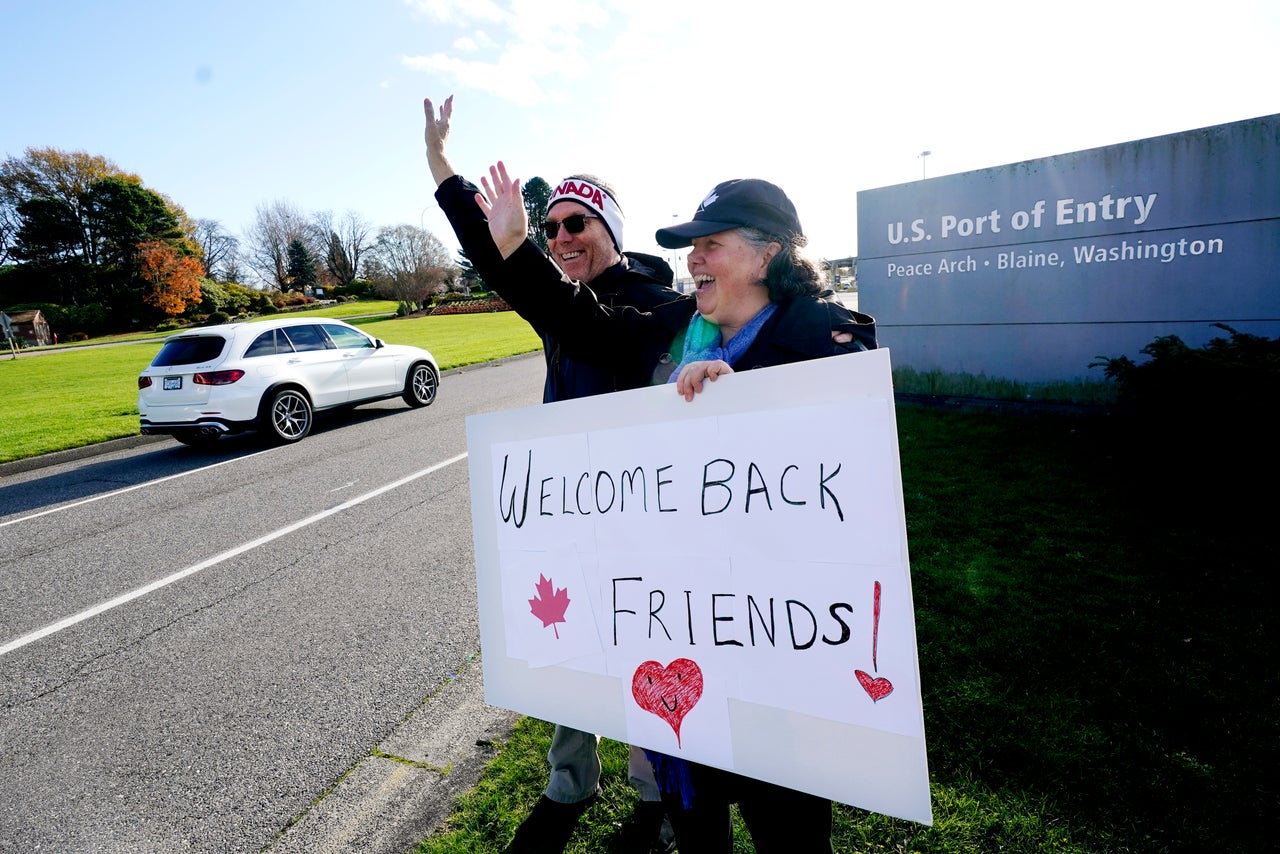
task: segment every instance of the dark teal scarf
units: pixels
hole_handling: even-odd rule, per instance
[[[731,340],[722,346],[720,342],[720,330],[717,325],[707,320],[699,313],[695,312],[686,333],[681,360],[667,382],[675,382],[684,366],[696,361],[722,360],[731,366],[742,356],[754,341],[763,325],[776,310],[777,304],[770,302],[733,336]]]

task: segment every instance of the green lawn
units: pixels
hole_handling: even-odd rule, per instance
[[[1254,852],[1269,850],[1280,724],[1274,548],[1268,535],[1272,503],[1251,497],[1280,471],[1270,442],[1223,449],[1207,460],[1193,437],[1154,436],[1113,415],[965,413],[899,405],[898,420],[935,823],[929,827],[837,806],[835,847],[838,852],[1091,852]],[[442,832],[423,842],[418,854],[500,851],[545,784],[549,725],[525,718]],[[626,781],[626,749],[604,741],[605,795],[586,813],[569,852],[623,852],[620,831],[635,798]],[[740,828],[734,851],[754,850]]]
[[[137,434],[139,429],[137,407],[137,376],[159,350],[160,344],[155,340],[144,343],[123,343],[108,347],[71,347],[40,355],[20,352],[16,359],[0,354],[0,400],[4,400],[4,415],[0,422],[0,463]],[[492,313],[392,319],[355,320],[355,324],[389,343],[410,344],[430,349],[443,370],[539,349],[541,343],[530,327],[512,311]],[[344,305],[347,314],[377,314],[366,303]]]

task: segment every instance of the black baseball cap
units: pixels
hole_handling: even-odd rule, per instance
[[[674,249],[690,246],[694,238],[717,233],[744,226],[754,228],[773,236],[788,238],[803,234],[795,207],[783,191],[772,183],[758,179],[733,179],[719,184],[703,199],[691,221],[658,230],[654,238],[661,247]]]

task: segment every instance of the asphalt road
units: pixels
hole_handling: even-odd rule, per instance
[[[321,421],[313,434],[298,445],[274,448],[246,438],[225,439],[209,450],[189,449],[168,439],[0,475],[0,851],[115,852],[404,851],[447,812],[449,796],[469,783],[487,756],[484,742],[501,734],[513,716],[482,704],[464,417],[468,414],[537,404],[544,370],[537,355],[445,374],[437,403],[420,411],[389,401]]]

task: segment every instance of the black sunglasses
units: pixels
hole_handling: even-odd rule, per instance
[[[601,217],[583,214],[574,214],[557,221],[545,221],[542,225],[542,229],[547,239],[555,239],[562,224],[569,234],[579,234],[583,232],[586,226],[586,219],[599,219]]]

